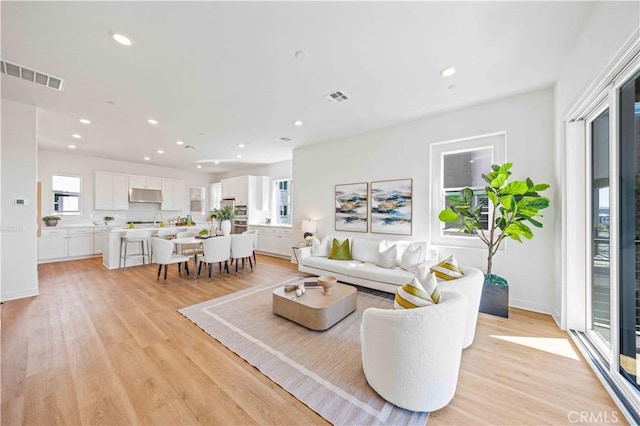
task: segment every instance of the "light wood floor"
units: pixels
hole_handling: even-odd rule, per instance
[[[236,424],[327,424],[323,419],[179,314],[177,309],[266,282],[276,283],[297,276],[294,266],[285,260],[259,256],[255,272],[241,271],[237,276],[216,274],[213,281],[181,279],[173,268],[166,283],[155,281],[155,267],[138,267],[109,271],[96,259],[39,265],[40,296],[3,303],[1,315],[1,421],[2,425],[87,424]],[[576,412],[615,413],[622,422],[622,416],[582,358],[573,359],[498,338],[511,336],[530,337],[534,344],[543,338],[555,339],[571,348],[568,337],[548,316],[513,309],[509,320],[481,314],[474,344],[464,351],[457,393],[451,404],[430,416],[428,425],[537,424],[572,424]]]

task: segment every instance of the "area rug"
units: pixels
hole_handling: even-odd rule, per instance
[[[392,301],[386,298],[357,291],[357,310],[325,332],[312,331],[272,313],[272,291],[285,283],[279,283],[255,287],[178,310],[186,317],[207,333],[234,352],[331,423],[337,425],[360,425],[379,424],[402,425],[425,425],[429,413],[417,413],[399,408],[381,398],[367,383],[362,368],[360,341],[360,326],[363,311],[369,307],[392,308]]]

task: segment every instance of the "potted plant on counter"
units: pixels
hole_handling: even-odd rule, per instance
[[[231,222],[235,217],[237,213],[236,209],[231,206],[227,205],[213,211],[210,218],[220,220],[220,228],[223,235],[229,235],[231,231]]]
[[[49,215],[51,216],[44,216],[42,219],[42,221],[46,223],[46,226],[52,227],[57,225],[58,221],[62,220],[61,219],[61,217],[57,216]]]
[[[444,223],[460,222],[460,232],[475,235],[487,246],[487,266],[481,302],[479,311],[508,318],[508,282],[504,278],[492,273],[493,258],[504,239],[509,238],[522,243],[522,239],[531,239],[534,235],[529,225],[541,229],[543,224],[534,218],[543,216],[538,212],[548,207],[550,203],[549,199],[538,193],[551,187],[547,184],[536,184],[529,178],[523,181],[514,181],[507,183],[511,172],[512,163],[506,163],[500,166],[492,164],[490,173],[481,176],[489,184],[485,187],[487,198],[491,201],[490,218],[487,231],[482,229],[481,217],[482,203],[473,204],[474,194],[472,189],[467,187],[462,189],[459,196],[448,196],[449,207],[441,211],[438,217]]]

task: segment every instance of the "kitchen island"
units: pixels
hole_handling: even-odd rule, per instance
[[[119,268],[120,258],[121,236],[131,229],[123,226],[114,226],[106,229],[105,234],[103,252],[103,265],[109,269],[115,269]],[[133,229],[146,232],[151,237],[156,236],[159,229],[175,231],[171,234],[176,234],[180,232],[191,231],[198,233],[203,229],[210,230],[210,224],[200,224],[189,226],[153,227],[152,226],[138,227]],[[134,255],[141,254],[141,249],[139,245],[130,244],[127,250],[127,255]],[[126,267],[141,265],[143,264],[141,256],[127,259]]]

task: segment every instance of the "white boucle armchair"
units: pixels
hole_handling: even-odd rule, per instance
[[[364,311],[361,326],[361,341],[363,370],[368,383],[381,397],[397,406],[411,411],[430,412],[444,407],[451,401],[456,391],[468,310],[468,302],[464,296],[456,292],[442,291],[440,304],[420,308],[400,310],[369,308]]]
[[[473,342],[475,335],[484,279],[484,273],[477,268],[460,266],[465,276],[458,279],[447,281],[442,281],[438,283],[439,290],[454,291],[462,294],[466,297],[469,304],[469,311],[468,311],[463,348],[469,347]]]

